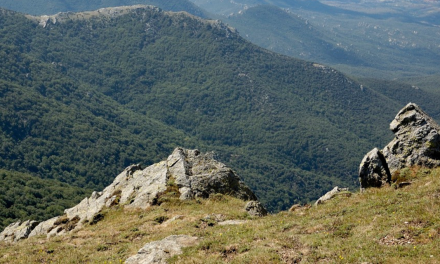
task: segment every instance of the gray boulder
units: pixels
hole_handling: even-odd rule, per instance
[[[201,154],[198,150],[188,150],[177,148],[167,160],[170,174],[170,177],[174,178],[175,182],[179,188],[181,194],[180,199],[184,200],[195,197],[208,198],[210,194],[221,193],[219,194],[226,194],[244,200],[257,200],[257,198],[249,188],[241,180],[232,169],[228,168],[225,164],[219,162],[214,159],[212,153]]]
[[[359,179],[361,188],[376,187],[380,187],[385,184],[391,182],[391,176],[384,156],[381,151],[375,148],[365,155],[361,163],[359,169]]]
[[[6,227],[0,234],[0,241],[12,242],[16,242],[22,239],[25,239],[38,224],[38,221],[28,220],[23,222],[19,221],[13,223]]]
[[[371,151],[365,156],[360,165],[359,174],[359,180],[362,188],[373,187],[381,187],[383,184],[391,181],[398,171],[404,168],[414,166],[421,166],[430,168],[440,166],[440,135],[439,137],[440,128],[420,107],[413,103],[409,103],[402,109],[398,113],[390,125],[390,129],[395,135],[394,139],[381,151],[376,148]]]
[[[148,264],[152,263],[159,264],[163,264],[167,263],[167,259],[175,255],[182,254],[182,248],[194,245],[198,243],[198,239],[199,238],[185,235],[172,235],[161,240],[148,243],[141,248],[136,255],[129,258],[125,261],[125,264]]]
[[[427,167],[435,167],[440,165],[440,135],[439,137],[440,127],[430,117],[415,104],[409,103],[398,113],[390,125],[390,129],[395,135],[394,139],[383,149],[383,153],[387,161],[391,175],[396,171],[406,167],[410,167],[416,165]]]
[[[260,217],[265,216],[267,215],[267,211],[260,202],[256,201],[249,201],[245,206],[245,210],[247,211],[250,216],[255,216]]]

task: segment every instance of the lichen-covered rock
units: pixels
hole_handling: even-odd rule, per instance
[[[247,211],[250,216],[255,216],[260,217],[265,216],[267,215],[267,211],[260,202],[256,201],[249,201],[245,206],[245,210]]]
[[[398,113],[390,125],[390,129],[395,135],[394,139],[381,151],[376,148],[369,152],[364,158],[361,163],[359,171],[359,179],[361,184],[361,188],[374,187],[380,187],[386,182],[390,182],[399,170],[417,165],[430,168],[440,166],[440,126],[414,103],[409,103],[402,109]]]
[[[387,164],[386,160],[381,151],[375,148],[366,154],[361,163],[359,169],[359,179],[361,188],[376,187],[380,187],[385,184],[390,182],[391,176]]]
[[[390,125],[390,129],[395,135],[394,139],[383,149],[383,153],[387,162],[391,174],[400,169],[417,165],[428,167],[435,167],[440,165],[440,135],[439,137],[440,128],[420,107],[413,103],[409,103],[398,113]]]
[[[48,235],[54,228],[54,224],[57,220],[60,217],[54,217],[50,219],[42,222],[37,225],[30,233],[28,237],[30,237],[42,235]]]
[[[332,190],[328,192],[323,196],[318,199],[315,203],[315,206],[320,204],[326,201],[331,199],[336,195],[341,192],[345,192],[348,191],[348,188],[340,188],[336,186]]]
[[[23,222],[19,221],[13,223],[6,227],[0,234],[0,241],[12,242],[16,242],[22,239],[25,239],[38,224],[38,221],[28,220]]]
[[[215,193],[225,194],[245,200],[257,200],[256,196],[251,191],[230,168],[214,159],[212,154],[203,154],[196,150],[191,150],[176,148],[166,160],[152,165],[144,169],[139,165],[131,165],[118,175],[113,182],[101,192],[93,192],[91,196],[82,200],[79,204],[64,211],[64,215],[50,219],[41,223],[35,228],[35,223],[24,236],[30,236],[45,235],[49,236],[59,235],[79,228],[85,224],[93,224],[105,217],[101,212],[103,208],[119,205],[131,208],[146,208],[159,202],[160,198],[172,185],[178,187],[180,194],[180,199],[184,200],[196,197],[206,198]]]
[[[167,259],[175,255],[182,254],[182,248],[194,245],[198,243],[198,239],[199,238],[185,235],[172,235],[161,240],[148,243],[141,248],[136,255],[129,258],[125,261],[125,264],[148,264],[152,263],[159,264],[163,264],[167,263]]]
[[[202,154],[197,150],[188,150],[177,148],[168,159],[168,164],[170,176],[174,178],[181,194],[180,198],[184,200],[194,197],[208,198],[210,194],[220,193],[229,195],[244,200],[257,200],[257,198],[250,189],[240,179],[233,170],[229,168],[224,164],[215,160],[210,153]]]

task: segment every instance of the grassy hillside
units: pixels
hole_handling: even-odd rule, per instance
[[[152,8],[137,8],[115,16],[95,13],[58,15],[55,25],[49,20],[43,28],[39,18],[29,18],[13,12],[1,10],[0,44],[2,48],[0,109],[2,149],[0,156],[0,166],[7,170],[25,172],[43,178],[55,179],[75,186],[98,190],[108,185],[119,172],[132,163],[150,164],[166,158],[174,147],[199,148],[203,151],[215,151],[217,158],[232,167],[256,193],[264,204],[272,211],[284,209],[296,202],[307,202],[315,199],[336,185],[357,188],[357,167],[364,154],[374,146],[384,146],[393,136],[386,129],[396,113],[406,102],[395,100],[328,67],[279,55],[260,48],[243,39],[232,29],[217,21],[207,21],[182,13],[171,13]]]
[[[2,244],[0,248],[0,263],[54,263],[121,263],[128,257],[136,253],[145,243],[162,239],[173,234],[181,234],[201,237],[200,244],[183,249],[183,254],[170,259],[170,263],[365,263],[437,263],[440,252],[440,221],[438,213],[440,209],[439,197],[440,169],[429,170],[414,168],[404,170],[408,178],[412,178],[412,184],[402,189],[387,187],[379,189],[369,189],[362,193],[342,194],[320,206],[311,208],[303,207],[291,212],[282,212],[257,219],[248,218],[243,208],[244,202],[225,196],[218,195],[206,200],[180,202],[177,198],[168,197],[168,202],[145,210],[126,210],[117,207],[107,210],[102,221],[69,235],[48,239],[39,237],[13,244]],[[202,220],[213,213],[226,220],[239,219],[248,221],[240,225],[220,225],[215,221]],[[177,220],[165,222],[176,216],[180,216]]]

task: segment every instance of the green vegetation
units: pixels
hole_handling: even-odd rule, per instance
[[[242,36],[260,46],[279,53],[288,55],[297,58],[333,65],[343,64],[352,67],[357,67],[366,64],[355,52],[339,47],[333,39],[327,37],[326,31],[318,28],[311,24],[305,19],[295,14],[287,12],[275,6],[263,5],[254,7],[250,8],[240,13],[223,19],[226,22],[237,28]]]
[[[364,86],[330,68],[272,53],[253,45],[225,26],[215,21],[205,21],[189,15],[140,8],[119,16],[96,15],[82,20],[75,14],[70,14],[71,18],[54,24],[50,22],[44,27],[20,14],[2,10],[0,17],[0,45],[2,54],[0,68],[0,134],[1,140],[0,167],[7,170],[23,172],[46,179],[54,179],[75,186],[96,190],[104,188],[128,165],[138,163],[149,165],[165,158],[174,147],[199,148],[203,151],[215,151],[218,159],[235,169],[271,211],[285,209],[296,202],[308,202],[315,199],[336,185],[357,188],[357,167],[364,154],[374,146],[382,146],[391,139],[391,134],[386,129],[393,116],[405,103],[391,99],[377,90]]]
[[[368,189],[364,192],[338,196],[317,207],[300,207],[292,212],[282,212],[261,218],[250,218],[243,209],[245,202],[226,196],[217,195],[213,198],[181,202],[176,196],[160,206],[153,206],[145,210],[127,210],[117,206],[107,210],[104,219],[92,226],[87,225],[82,229],[73,233],[48,239],[44,237],[36,237],[14,244],[2,244],[0,248],[0,263],[120,263],[138,251],[145,243],[162,239],[170,235],[182,234],[200,237],[199,244],[184,249],[183,254],[170,259],[170,263],[333,263],[436,263],[440,252],[440,221],[438,213],[440,209],[439,195],[440,169],[429,170],[417,168],[411,168],[405,173],[410,174],[412,184],[403,188],[395,189],[390,186],[377,189]],[[248,220],[241,225],[220,225],[206,217],[215,215],[225,220]]]
[[[284,54],[329,65],[345,73],[358,76],[387,79],[402,78],[432,74],[438,74],[437,62],[440,58],[438,46],[440,42],[439,35],[433,33],[438,25],[438,3],[434,2],[420,3],[398,2],[394,1],[388,2],[381,1],[373,2],[333,1],[289,0],[239,0],[235,1],[191,0],[196,4],[217,15],[218,18],[237,28],[241,35],[256,44],[267,49]]]
[[[1,231],[6,226],[17,219],[47,220],[52,217],[63,214],[64,209],[75,205],[87,195],[89,195],[89,191],[53,180],[40,179],[40,178],[23,173],[0,170],[0,226]]]

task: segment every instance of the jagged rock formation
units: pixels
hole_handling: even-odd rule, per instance
[[[51,236],[63,234],[72,230],[79,228],[85,224],[94,224],[104,217],[101,211],[105,208],[120,204],[129,208],[146,208],[161,202],[160,197],[170,189],[180,193],[180,199],[184,200],[196,198],[207,198],[212,194],[220,193],[229,195],[244,200],[258,200],[254,194],[230,168],[214,159],[211,153],[203,154],[196,150],[191,150],[176,148],[167,160],[152,165],[144,169],[139,165],[131,165],[116,177],[112,184],[107,187],[101,192],[93,192],[91,196],[83,200],[73,208],[66,209],[64,215],[47,220],[37,225],[34,221],[30,229],[23,235],[15,235],[15,239],[43,235]],[[0,238],[5,237],[11,237],[10,233],[18,227],[21,223],[14,223],[9,226],[0,234]]]
[[[185,235],[173,235],[162,239],[164,240],[156,241],[147,244],[139,250],[137,254],[129,258],[125,262],[125,264],[154,263],[165,264],[167,259],[171,257],[182,253],[182,248],[194,245],[198,242],[198,239],[199,238]]]
[[[138,4],[139,5],[123,6],[101,8],[97,10],[92,11],[76,12],[61,12],[54,15],[47,15],[39,16],[25,15],[29,19],[38,22],[40,26],[44,28],[51,24],[63,23],[63,22],[71,20],[87,20],[94,17],[108,17],[112,18],[117,17],[131,13],[136,12],[143,12],[147,10],[152,10],[156,12],[162,12],[169,15],[171,17],[188,16],[201,22],[206,23],[213,27],[223,30],[227,36],[236,35],[238,34],[237,30],[223,23],[219,20],[211,20],[203,19],[197,16],[192,15],[184,11],[176,12],[168,11],[164,11],[158,7],[150,5],[146,5]]]
[[[390,129],[395,135],[394,139],[381,151],[374,149],[365,156],[360,165],[359,174],[359,179],[361,184],[361,188],[376,187],[380,187],[385,183],[390,181],[395,172],[406,167],[416,166],[415,165],[432,168],[440,165],[440,135],[439,137],[440,128],[420,107],[413,103],[409,103],[398,113],[390,125]]]
[[[0,241],[15,242],[19,241],[19,240],[27,238],[32,230],[33,230],[38,223],[37,221],[28,220],[23,222],[19,221],[16,222],[11,224],[7,227],[6,227],[2,233],[0,233]]]

